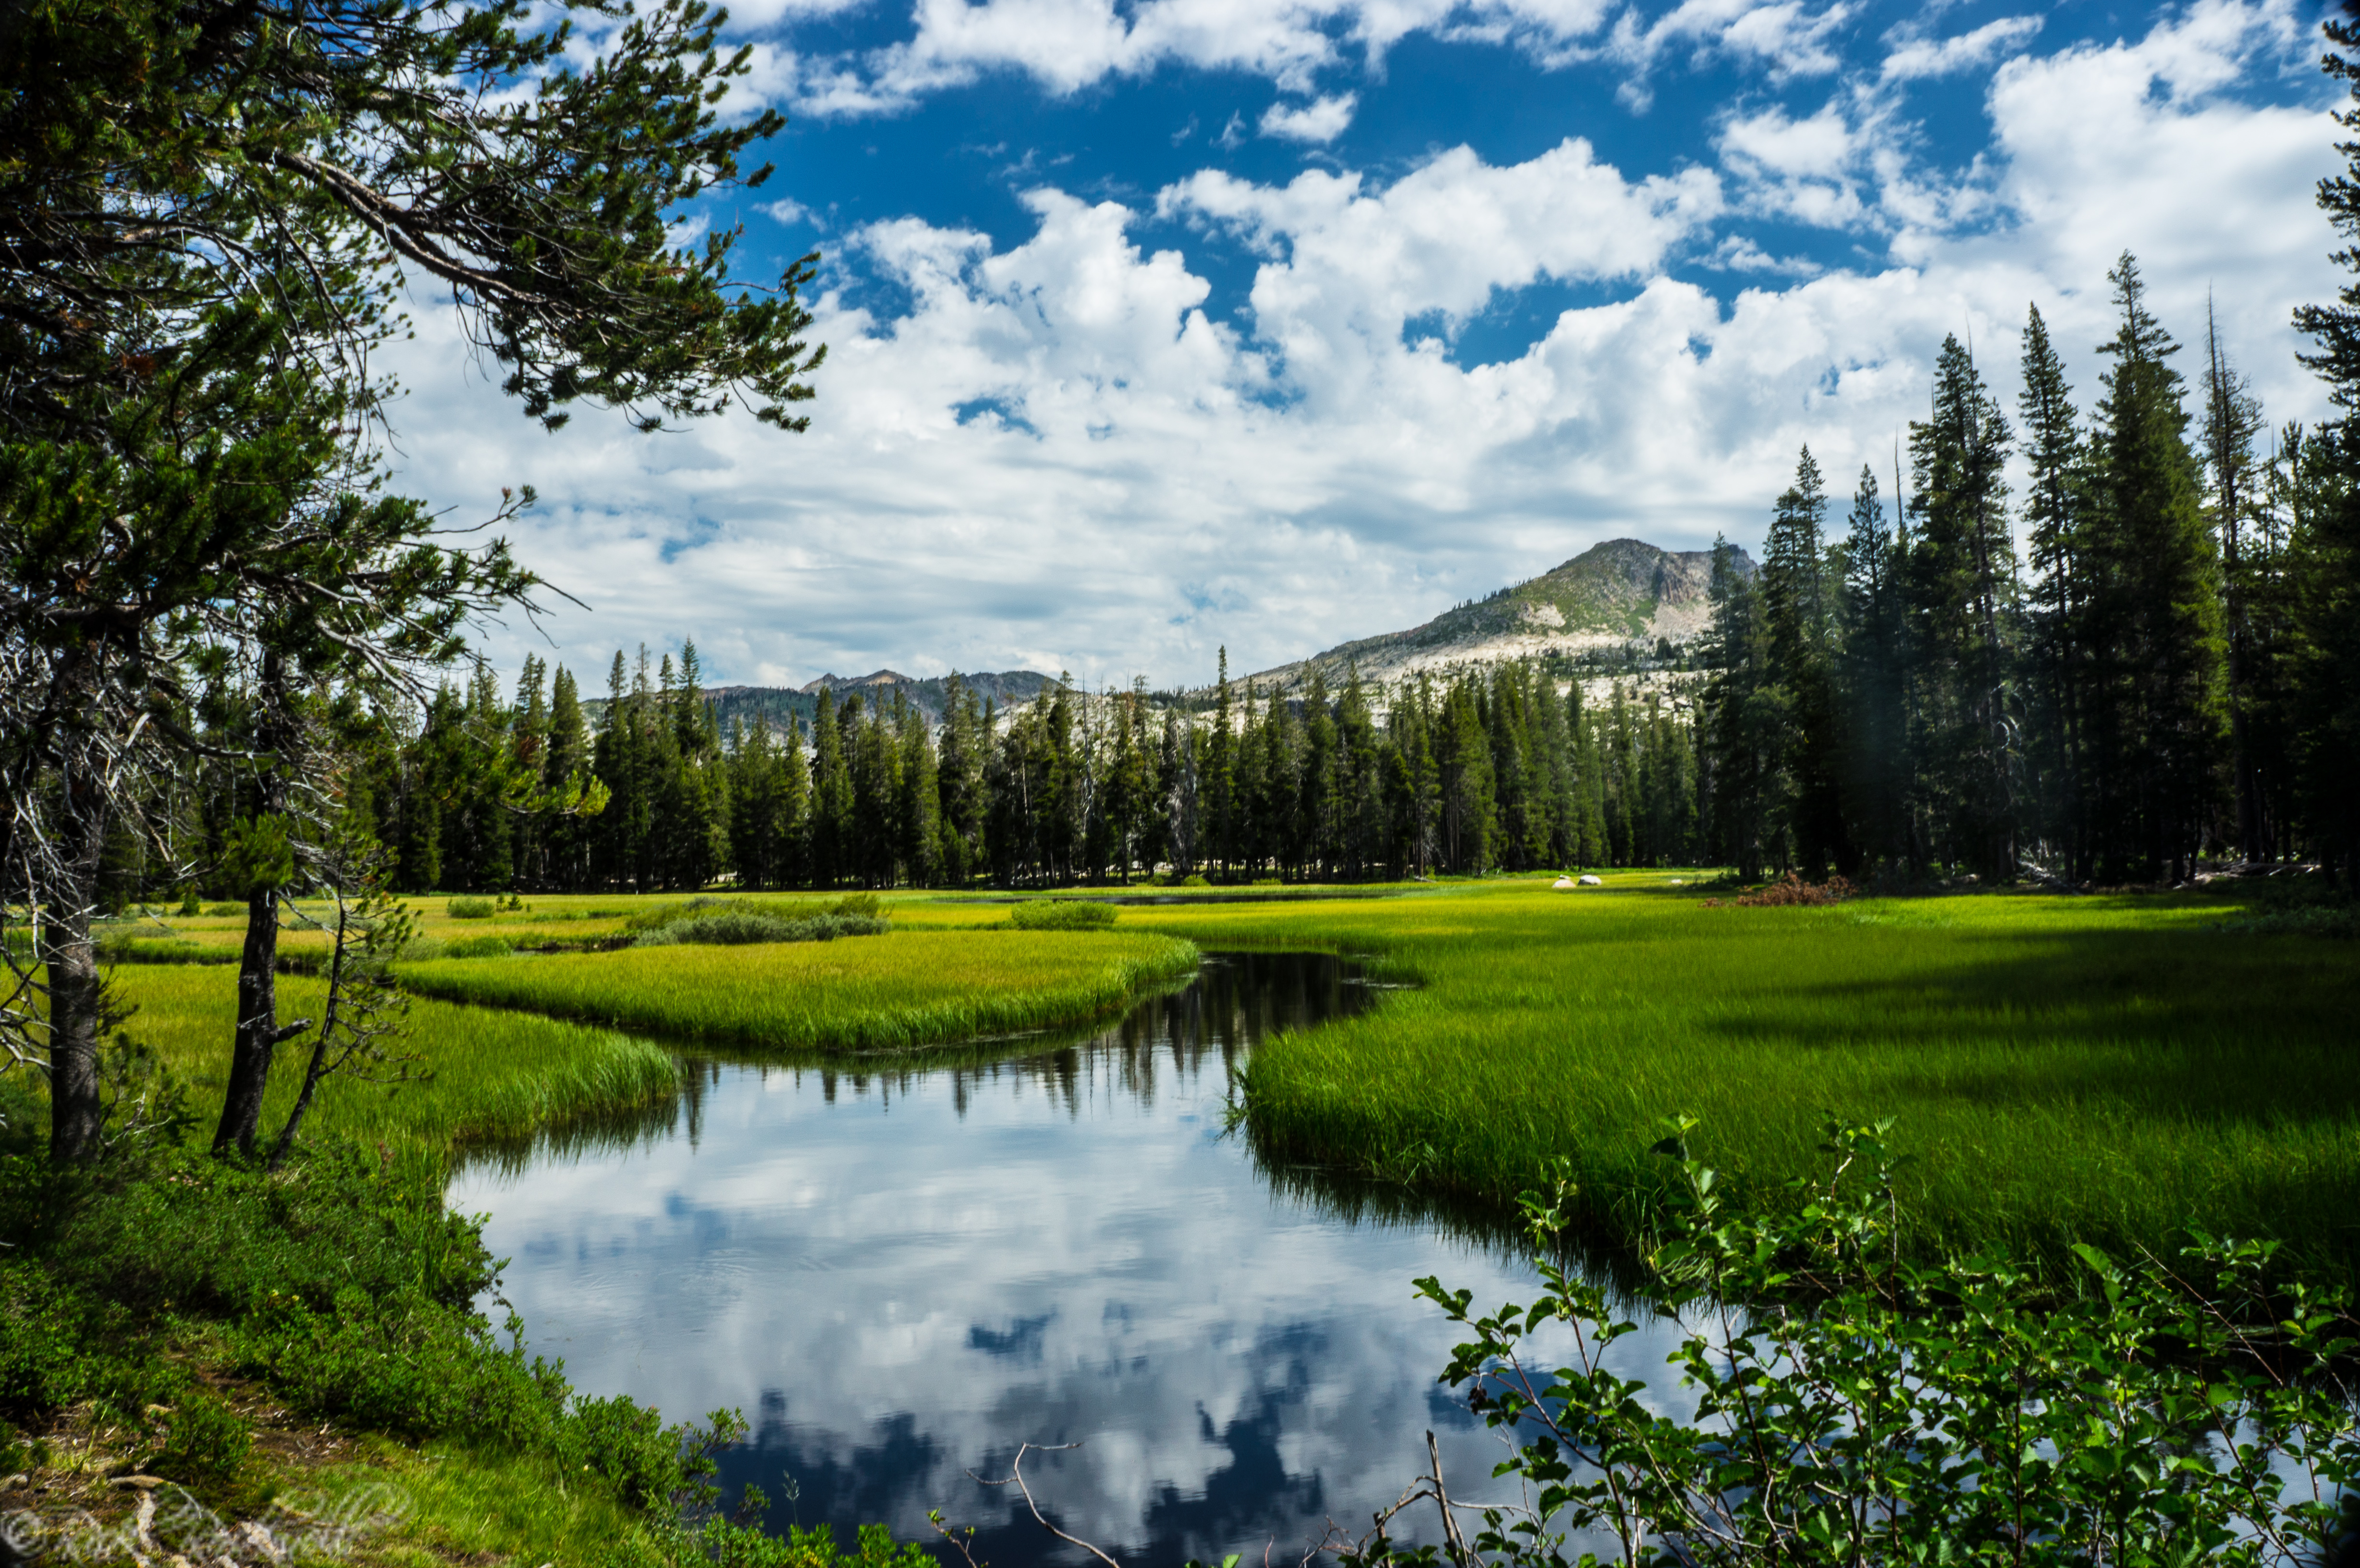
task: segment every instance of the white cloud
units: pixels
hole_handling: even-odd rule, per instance
[[[1980,166],[1940,171],[1912,165],[1902,131],[1856,98],[1808,115],[1750,112],[1722,127],[1727,172],[1625,173],[1576,137],[1513,165],[1453,148],[1391,180],[1319,169],[1272,185],[1207,169],[1161,191],[1153,211],[1259,258],[1247,304],[1219,310],[1194,238],[1157,250],[1135,239],[1141,209],[1043,188],[1027,195],[1034,229],[1017,245],[907,217],[857,231],[858,261],[907,290],[908,307],[889,318],[828,295],[814,335],[832,344],[810,435],[789,439],[734,417],[647,439],[588,410],[553,439],[532,435],[432,311],[393,367],[416,392],[399,416],[413,487],[439,505],[477,505],[505,483],[537,483],[546,504],[518,537],[522,558],[596,608],[552,620],[568,662],[596,669],[614,647],[694,631],[718,677],[803,681],[826,668],[1069,668],[1087,679],[1201,680],[1221,642],[1246,670],[1417,619],[1622,533],[1696,547],[1719,531],[1752,542],[1805,439],[1833,474],[1879,463],[1923,406],[1928,365],[1946,332],[1972,335],[1994,387],[2013,400],[2015,334],[2031,300],[2048,316],[2086,403],[2110,323],[2103,273],[2123,248],[2140,255],[2164,321],[2191,338],[2211,289],[2231,344],[2278,419],[2324,413],[2319,386],[2294,364],[2289,310],[2339,282],[2311,187],[2335,166],[2333,125],[2318,110],[2238,103],[2223,86],[2285,57],[2284,6],[2203,4],[2131,41],[2002,65],[1988,94],[1994,137]],[[1800,278],[1746,233],[1746,216],[1814,188],[1862,204],[1857,269]],[[1459,330],[1544,278],[1598,291],[1493,364],[1459,365],[1446,350]],[[1761,278],[1725,303],[1673,274],[1684,257]]]
[[[806,67],[792,100],[800,114],[844,115],[896,112],[934,92],[967,84],[991,71],[1021,71],[1054,94],[1067,94],[1111,77],[1145,75],[1166,64],[1253,72],[1293,93],[1311,93],[1321,73],[1346,62],[1348,46],[1368,70],[1379,69],[1391,48],[1413,34],[1505,42],[1548,69],[1610,53],[1644,70],[1664,49],[1678,43],[1727,50],[1767,66],[1775,81],[1833,69],[1824,40],[1850,13],[1845,3],[1811,14],[1797,0],[1689,0],[1655,27],[1639,27],[1624,9],[1612,47],[1598,38],[1619,0],[915,0],[911,38],[866,56]],[[840,5],[851,0],[783,0],[785,4]],[[775,14],[782,0],[770,0],[756,21]]]
[[[789,225],[806,224],[824,231],[829,226],[824,216],[806,205],[789,198],[763,204],[759,208],[779,223]]]
[[[1321,97],[1297,109],[1281,103],[1273,104],[1262,115],[1259,125],[1262,136],[1314,144],[1330,143],[1349,125],[1357,103],[1357,95],[1349,93]]]
[[[1652,98],[1647,78],[1664,56],[1686,48],[1699,58],[1720,52],[1765,67],[1773,82],[1832,74],[1842,62],[1829,42],[1852,16],[1853,6],[1845,0],[1836,0],[1815,14],[1800,0],[1686,0],[1651,23],[1643,23],[1634,5],[1620,13],[1603,51],[1632,72],[1619,92],[1624,102],[1643,110]]]
[[[1814,228],[1842,229],[1862,226],[1871,216],[1859,180],[1880,127],[1874,124],[1855,128],[1840,103],[1831,102],[1814,114],[1797,121],[1776,106],[1727,122],[1716,141],[1725,163],[1743,189],[1743,205],[1747,212],[1790,220]]]
[[[1994,56],[2011,51],[2030,41],[2040,30],[2044,20],[2037,15],[2000,18],[1964,34],[1939,39],[1914,38],[1900,40],[1882,63],[1881,74],[1887,81],[1906,81],[1943,77],[1986,65]]]

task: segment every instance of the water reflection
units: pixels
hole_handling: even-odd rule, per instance
[[[1276,1182],[1222,1127],[1233,1069],[1273,1029],[1307,1027],[1368,1005],[1367,988],[1330,957],[1229,956],[1087,1039],[1007,1040],[945,1054],[780,1063],[694,1057],[677,1106],[477,1163],[455,1183],[458,1205],[492,1214],[486,1242],[511,1260],[502,1286],[538,1351],[560,1355],[585,1393],[629,1393],[677,1417],[735,1405],[755,1422],[749,1440],[724,1458],[725,1484],[759,1483],[775,1499],[773,1522],[884,1523],[922,1538],[930,1507],[978,1528],[978,1555],[1002,1568],[1073,1560],[1022,1511],[1022,1498],[969,1478],[1004,1475],[1020,1442],[1084,1445],[1027,1462],[1036,1493],[1062,1526],[1130,1562],[1295,1555],[1334,1519],[1357,1527],[1424,1465],[1424,1432],[1436,1431],[1448,1470],[1479,1496],[1500,1447],[1433,1379],[1455,1336],[1408,1282],[1432,1272],[1491,1302],[1532,1295],[1527,1271],[1487,1233],[1301,1172]],[[1646,1334],[1621,1344],[1630,1367],[1658,1367],[1668,1343]]]

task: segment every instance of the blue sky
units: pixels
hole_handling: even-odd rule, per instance
[[[819,249],[818,336],[831,345],[808,435],[786,437],[735,417],[652,437],[591,409],[552,438],[501,402],[432,310],[399,357],[403,484],[464,515],[506,483],[534,483],[544,502],[516,536],[523,558],[579,600],[544,623],[558,657],[595,679],[615,648],[694,637],[716,681],[798,683],[825,670],[1063,668],[1089,681],[1202,682],[1223,644],[1245,670],[1418,620],[1618,536],[1699,549],[1720,533],[1753,547],[1805,441],[1846,490],[1863,461],[1887,470],[1945,333],[1971,338],[1988,379],[2011,405],[2025,310],[2042,310],[2091,402],[2113,258],[2136,252],[2168,327],[2197,343],[2210,295],[2229,347],[2278,419],[2323,416],[2287,315],[2339,283],[2311,187],[2336,166],[2313,8],[2261,1],[2165,6],[1774,0],[759,0],[733,9],[730,35],[755,53],[728,112],[783,109],[772,180],[681,214],[681,233],[740,221],[748,277]],[[544,642],[517,626],[486,639],[504,666]]]

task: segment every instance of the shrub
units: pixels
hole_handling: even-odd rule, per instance
[[[91,1316],[91,1305],[33,1266],[13,1262],[0,1266],[0,1407],[17,1413],[38,1413],[82,1397],[88,1375],[79,1325]]]
[[[441,947],[440,957],[457,959],[510,956],[515,950],[508,938],[491,934],[452,940]]]
[[[253,1438],[251,1425],[225,1401],[206,1389],[192,1388],[183,1394],[168,1414],[167,1439],[146,1466],[153,1473],[169,1479],[191,1483],[225,1480],[235,1475],[251,1452]]]
[[[486,920],[492,918],[497,908],[492,900],[480,898],[459,897],[449,899],[446,904],[446,915],[453,920]]]
[[[242,1371],[263,1376],[297,1409],[311,1415],[344,1418],[363,1426],[411,1437],[460,1436],[545,1452],[553,1445],[567,1391],[559,1367],[526,1353],[520,1340],[504,1350],[493,1343],[488,1326],[473,1312],[454,1311],[411,1290],[376,1298],[355,1285],[339,1290],[329,1312],[319,1312],[300,1299],[277,1297],[250,1317],[233,1336]]]
[[[246,916],[248,912],[246,906],[240,903],[220,903],[206,908],[203,912],[207,918],[234,918]]]
[[[680,944],[733,945],[829,941],[838,937],[883,934],[891,928],[885,919],[855,915],[819,915],[800,920],[740,909],[727,909],[678,920],[642,932],[631,943],[639,947]]]
[[[1119,913],[1113,905],[1099,902],[1068,899],[1053,899],[1021,903],[1011,912],[1009,923],[1016,929],[1032,931],[1101,931],[1114,926]]]
[[[1885,1126],[1827,1126],[1832,1175],[1797,1181],[1785,1214],[1749,1215],[1723,1203],[1714,1173],[1687,1156],[1685,1117],[1655,1149],[1675,1161],[1662,1231],[1633,1286],[1612,1291],[1562,1267],[1569,1184],[1524,1200],[1544,1288],[1539,1301],[1477,1315],[1470,1294],[1424,1278],[1417,1288],[1468,1334],[1442,1378],[1518,1450],[1496,1472],[1523,1481],[1524,1503],[1485,1508],[1470,1560],[1500,1568],[1560,1568],[1577,1531],[1615,1549],[1582,1563],[2047,1563],[2333,1562],[2351,1521],[2341,1492],[2360,1463],[2360,1419],[2338,1370],[2354,1346],[2342,1304],[2266,1275],[2273,1244],[2194,1238],[2178,1259],[2120,1263],[2088,1245],[2074,1247],[2090,1290],[2061,1301],[1996,1251],[1918,1266],[1893,1245],[1898,1200]],[[1668,1419],[1609,1347],[1636,1329],[1627,1313],[1673,1326],[1682,1340],[1670,1360],[1698,1396],[1692,1423]],[[1382,1525],[1340,1558],[1353,1568],[1426,1568],[1436,1556],[1395,1545]],[[1569,1342],[1537,1366],[1525,1358],[1525,1334],[1556,1321]],[[1438,1471],[1406,1497],[1449,1507]]]
[[[1735,898],[1733,902],[1740,907],[1814,907],[1839,903],[1854,896],[1856,889],[1842,877],[1834,877],[1822,883],[1806,883],[1794,871],[1788,870],[1777,880]]]

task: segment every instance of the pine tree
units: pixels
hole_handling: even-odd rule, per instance
[[[1712,618],[1704,660],[1713,671],[1704,692],[1699,723],[1706,726],[1714,855],[1735,866],[1742,879],[1755,880],[1774,862],[1784,864],[1785,788],[1776,743],[1786,723],[1784,693],[1769,677],[1766,630],[1754,582],[1739,569],[1735,550],[1717,538],[1710,586]],[[1620,861],[1628,855],[1627,828],[1617,833],[1618,768],[1612,749],[1622,723],[1619,716],[1602,743],[1608,855]]]
[[[1230,874],[1230,863],[1236,855],[1237,778],[1233,700],[1224,645],[1219,651],[1215,712],[1207,741],[1205,774],[1201,782],[1200,817],[1205,838],[1204,856],[1224,878]]]
[[[561,664],[552,683],[546,761],[541,779],[545,789],[555,789],[591,777],[592,748],[574,677]],[[568,814],[553,820],[545,836],[547,886],[559,891],[581,891],[591,886],[588,851],[596,822]]]
[[[2261,630],[2256,624],[2256,573],[2246,547],[2267,495],[2255,444],[2268,428],[2247,380],[2232,366],[2221,343],[2217,321],[2208,301],[2202,458],[2210,480],[2210,518],[2219,561],[2223,633],[2223,687],[2229,730],[2230,776],[2236,813],[2235,843],[2239,857],[2251,862],[2268,858],[2269,849],[2252,725],[2253,669],[2261,653]]]
[[[2168,362],[2179,347],[2148,311],[2136,263],[2126,252],[2109,276],[2122,316],[2116,337],[2101,349],[2114,360],[2096,419],[2100,471],[2093,520],[2092,647],[2102,650],[2092,727],[2099,777],[2092,787],[2103,867],[2114,876],[2150,877],[2169,869],[2176,881],[2202,845],[2222,747],[2221,636],[2218,564],[2201,508],[2196,462],[2186,442],[2180,378]]]
[[[1822,474],[1806,445],[1800,453],[1794,485],[1778,497],[1758,581],[1772,683],[1778,691],[1784,722],[1775,738],[1775,759],[1768,765],[1791,779],[1785,826],[1801,868],[1816,880],[1832,864],[1849,872],[1857,860],[1845,828],[1841,791],[1835,693],[1823,536],[1827,504]]]
[[[1938,360],[1929,419],[1909,428],[1914,491],[1908,505],[1918,523],[1901,576],[1907,613],[1915,813],[1948,863],[1994,877],[2016,875],[2016,752],[2021,715],[2015,693],[2012,639],[2016,582],[2002,473],[2011,433],[1966,348],[1949,337]]]
[[[1902,751],[1907,733],[1902,668],[1903,607],[1896,582],[1897,550],[1874,471],[1863,463],[1848,518],[1848,534],[1841,550],[1843,583],[1840,604],[1842,782],[1848,833],[1859,853],[1870,863],[1899,863],[1907,854]]]
[[[817,701],[814,728],[811,800],[808,816],[809,871],[814,887],[836,887],[856,872],[857,851],[853,840],[853,812],[852,784],[838,710],[829,689],[824,687]],[[857,699],[847,697],[844,709],[851,711]]]
[[[2089,564],[2083,560],[2091,464],[2062,365],[2037,307],[2029,308],[2023,353],[2023,387],[2018,405],[2029,477],[2022,510],[2027,527],[2031,570],[2027,653],[2032,809],[2039,837],[2051,845],[2065,866],[2086,877],[2083,724],[2093,654],[2088,641]]]

